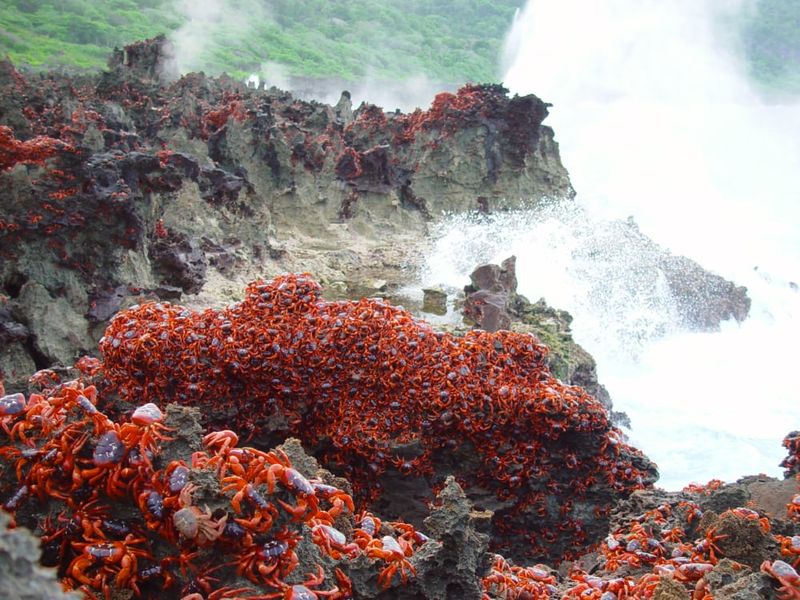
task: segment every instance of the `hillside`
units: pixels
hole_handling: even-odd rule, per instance
[[[750,72],[754,79],[770,91],[779,93],[800,94],[800,0],[758,0],[754,7],[755,11],[744,23],[742,37],[749,62]]]
[[[181,0],[5,0],[0,7],[0,56],[7,55],[15,64],[36,67],[68,66],[94,70],[102,68],[110,49],[162,33],[168,34],[179,48],[178,65],[182,71],[203,70],[213,75],[225,71],[242,79],[255,72],[275,79],[276,71],[283,75],[356,81],[365,79],[392,80],[422,75],[440,84],[457,85],[467,81],[499,81],[498,56],[516,10],[524,5],[526,0],[410,0],[401,4],[384,0]],[[751,76],[768,92],[799,93],[800,81],[800,0],[756,0],[736,21],[721,26],[738,28],[747,55]]]
[[[224,71],[241,76],[259,71],[266,62],[284,64],[291,75],[358,80],[370,75],[383,79],[421,74],[443,83],[498,80],[496,68],[499,51],[516,9],[523,5],[525,0],[413,0],[399,4],[382,0],[239,0],[190,3],[171,0],[9,0],[0,7],[0,55],[7,53],[14,63],[42,67],[65,65],[94,69],[102,67],[111,48],[162,33],[169,33],[183,52],[179,58],[182,68],[217,73]]]

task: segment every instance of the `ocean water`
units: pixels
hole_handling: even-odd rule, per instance
[[[608,387],[617,410],[626,411],[632,419],[631,440],[659,464],[662,488],[673,489],[714,478],[730,481],[747,474],[780,475],[781,440],[791,429],[800,429],[800,390],[795,381],[800,333],[800,110],[797,105],[768,103],[751,86],[729,21],[751,4],[726,0],[609,0],[600,4],[573,0],[531,0],[518,16],[508,37],[504,62],[505,84],[515,93],[534,93],[553,105],[546,123],[553,127],[578,197],[573,201],[557,201],[545,210],[498,215],[491,218],[455,217],[441,224],[422,276],[423,284],[462,288],[475,265],[516,255],[520,292],[572,312],[574,338],[596,357],[600,380]],[[752,301],[751,315],[742,323],[724,322],[718,332],[706,333],[682,330],[663,274],[643,264],[640,251],[618,223],[630,219],[654,241],[747,288]]]

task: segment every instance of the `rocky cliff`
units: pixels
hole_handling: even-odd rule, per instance
[[[347,92],[335,107],[300,101],[277,89],[253,89],[228,78],[211,79],[196,73],[170,83],[161,78],[168,43],[159,38],[128,47],[112,56],[108,71],[100,76],[67,78],[57,74],[22,76],[7,61],[0,66],[0,274],[5,302],[0,310],[1,368],[9,385],[44,366],[69,363],[94,346],[107,319],[122,306],[146,298],[177,299],[189,294],[196,303],[225,300],[258,275],[289,271],[313,271],[323,282],[380,279],[400,281],[431,221],[448,211],[493,211],[535,203],[542,198],[569,197],[573,193],[550,128],[543,125],[548,105],[533,96],[510,98],[500,86],[467,86],[455,94],[439,94],[430,109],[409,114],[389,113],[369,104],[352,109]]]
[[[543,124],[549,106],[534,96],[510,97],[501,86],[466,86],[454,94],[439,93],[429,109],[404,114],[365,104],[353,109],[346,91],[335,106],[301,101],[278,89],[254,89],[226,77],[215,79],[197,73],[168,82],[169,45],[162,37],[125,47],[110,58],[108,71],[98,76],[70,78],[59,74],[22,75],[8,62],[0,63],[0,366],[8,388],[19,387],[36,368],[71,364],[79,355],[92,351],[110,316],[120,308],[147,299],[178,300],[200,307],[238,298],[248,280],[282,272],[312,271],[332,295],[380,294],[411,280],[429,224],[447,214],[472,211],[486,213],[534,206],[543,199],[568,201],[574,195],[551,129]],[[665,272],[688,326],[714,327],[722,318],[744,318],[748,307],[744,289],[711,275],[689,260],[672,256],[627,227],[617,243],[627,244],[631,235],[647,246],[648,267]]]

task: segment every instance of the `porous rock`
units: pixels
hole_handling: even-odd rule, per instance
[[[63,592],[56,576],[56,570],[39,566],[40,548],[40,540],[34,537],[24,528],[8,529],[10,517],[0,510],[0,597],[19,600],[76,600],[80,597],[76,594]]]

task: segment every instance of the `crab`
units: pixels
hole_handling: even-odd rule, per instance
[[[315,489],[305,476],[292,467],[292,463],[284,451],[278,449],[277,451],[268,453],[266,458],[270,465],[266,473],[266,480],[269,494],[272,494],[275,488],[275,484],[279,481],[285,489],[294,494],[298,502],[297,506],[292,506],[282,501],[278,501],[283,508],[292,514],[292,518],[298,521],[306,517],[309,510],[308,517],[314,517],[318,512],[319,508]]]
[[[790,519],[795,520],[800,520],[800,494],[796,494],[792,499],[792,501],[786,505],[788,515]]]
[[[359,547],[355,542],[348,543],[344,534],[336,528],[323,523],[317,523],[312,528],[312,540],[326,552],[330,556],[336,560],[340,560],[345,555],[353,559],[360,551]]]
[[[71,562],[67,570],[68,575],[81,585],[103,590],[108,597],[109,581],[113,576],[114,585],[119,588],[130,587],[138,594],[137,579],[137,568],[138,558],[153,558],[147,550],[135,547],[146,542],[145,538],[138,538],[129,534],[123,541],[82,542],[72,544],[76,549],[80,549],[81,553]],[[93,574],[88,574],[91,569]]]
[[[378,586],[384,590],[388,589],[395,573],[399,571],[403,584],[407,584],[409,572],[416,576],[416,570],[406,557],[411,555],[412,551],[409,545],[403,540],[398,541],[393,536],[383,536],[380,540],[376,539],[369,543],[366,548],[366,553],[369,558],[380,558],[388,563],[378,576]]]
[[[781,554],[790,558],[793,562],[793,566],[795,569],[800,568],[800,535],[796,535],[791,537],[778,535],[776,538],[781,544]]]
[[[778,591],[778,597],[782,600],[800,600],[800,576],[794,568],[786,562],[779,560],[775,560],[774,562],[764,561],[761,566],[761,571],[769,575],[778,580],[782,587]]]
[[[262,544],[253,544],[240,554],[236,562],[237,566],[237,573],[246,577],[254,583],[267,583],[275,587],[279,587],[283,577],[289,574],[298,564],[298,558],[293,549],[301,538],[285,529],[279,534]]]
[[[315,600],[321,597],[329,597],[335,599],[347,597],[349,590],[349,581],[338,568],[336,575],[341,585],[344,580],[347,584],[343,590],[336,586],[331,590],[322,591],[324,590],[313,589],[324,582],[324,574],[321,566],[318,565],[317,574],[307,573],[307,579],[301,584],[289,585],[282,582],[278,582],[281,592],[267,594],[263,596],[264,599],[277,598],[281,598],[284,600]]]
[[[164,415],[160,408],[153,403],[147,403],[136,408],[131,416],[131,421],[121,426],[119,437],[127,447],[138,447],[140,454],[149,463],[148,455],[156,453],[159,441],[170,441],[174,439],[163,434],[174,429],[163,423]]]
[[[197,486],[189,482],[182,489],[179,498],[180,509],[173,514],[172,520],[175,527],[184,538],[194,540],[197,545],[203,545],[214,541],[221,536],[224,530],[228,515],[226,514],[215,520],[206,505],[202,511],[192,504],[192,494]]]

